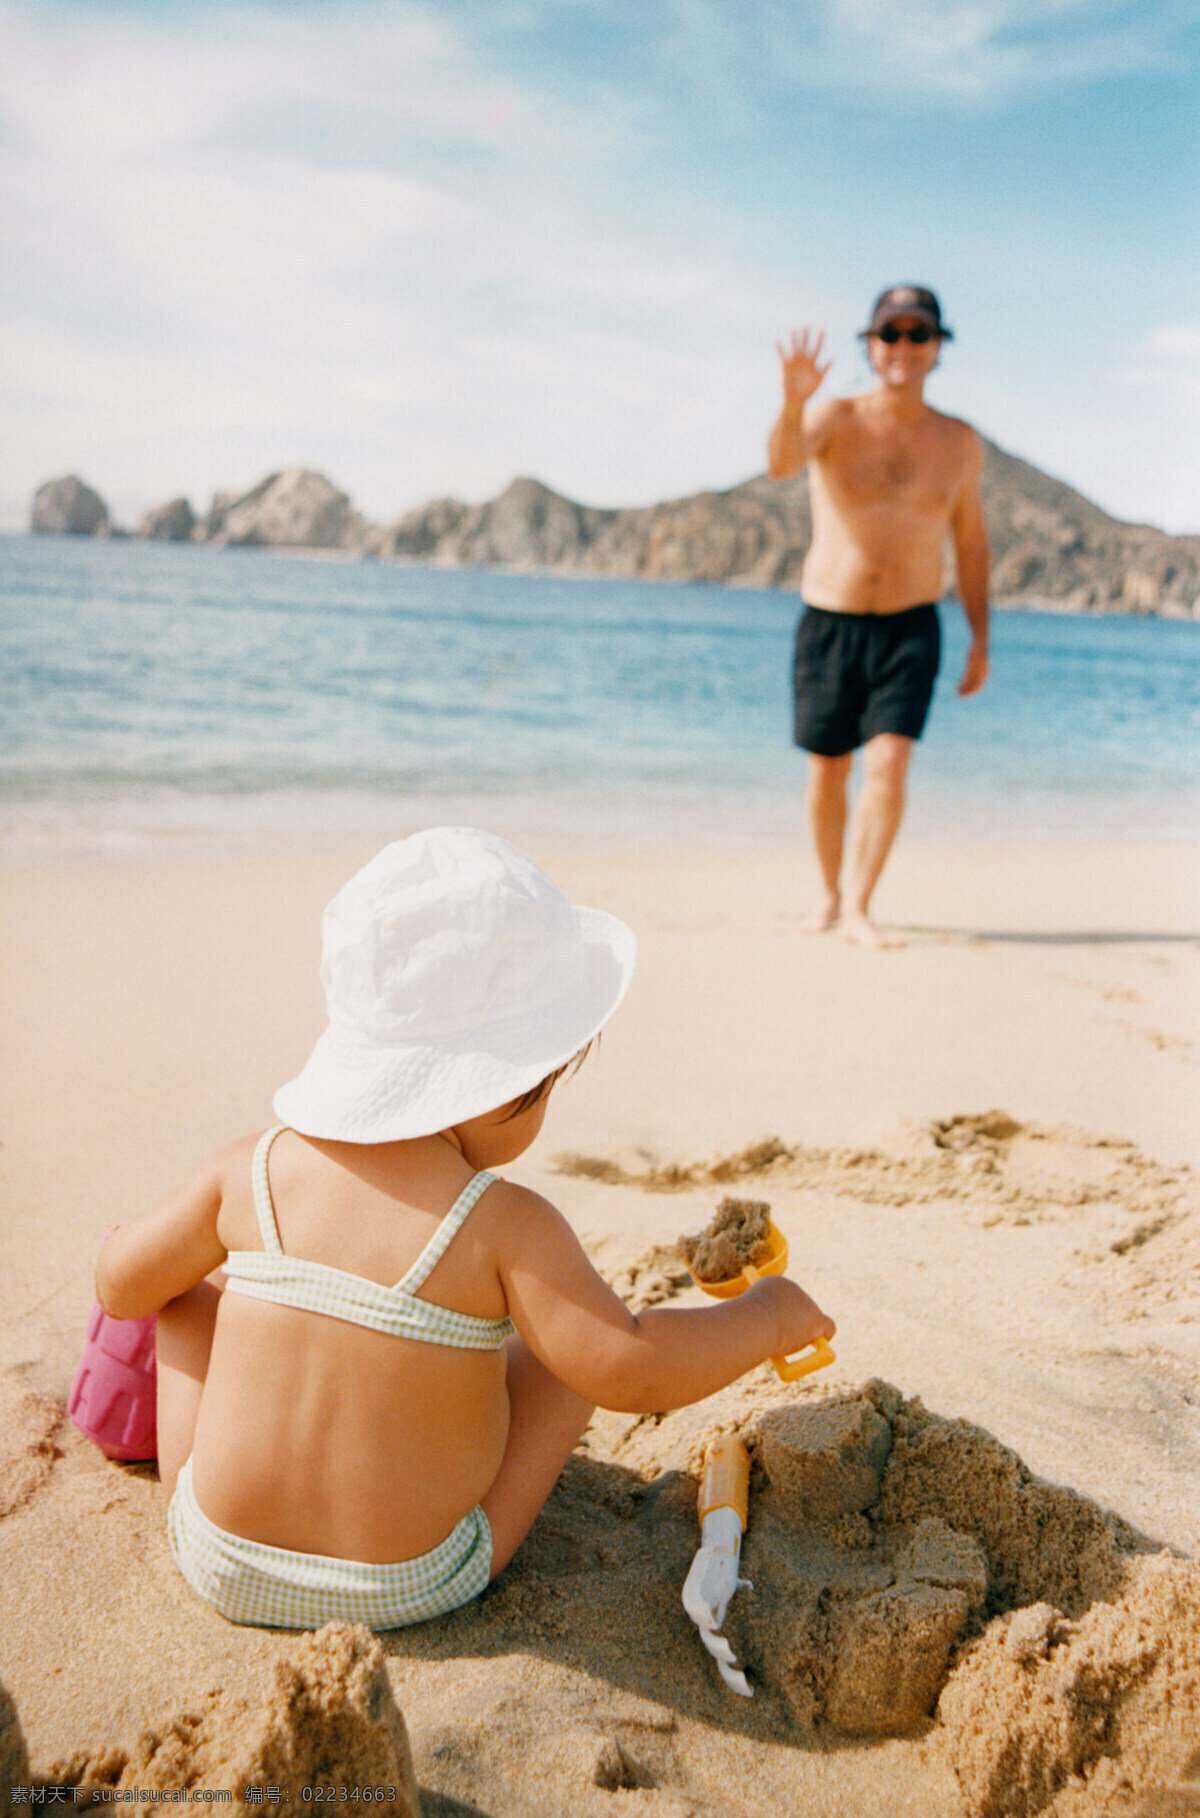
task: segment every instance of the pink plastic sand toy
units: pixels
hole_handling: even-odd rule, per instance
[[[66,1408],[73,1423],[110,1458],[124,1462],[156,1458],[156,1315],[121,1321],[108,1316],[97,1301],[90,1317],[83,1351]]]

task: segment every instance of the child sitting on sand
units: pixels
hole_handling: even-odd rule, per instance
[[[324,912],[322,974],[330,1021],[300,1074],[275,1095],[278,1128],[231,1144],[163,1204],[109,1236],[97,1266],[97,1296],[118,1320],[157,1314],[158,1446],[172,1551],[188,1583],[232,1622],[310,1629],[337,1618],[386,1629],[440,1615],[474,1598],[513,1558],[598,1403],[613,1409],[656,1413],[707,1397],[768,1357],[805,1347],[835,1326],[796,1284],[765,1277],[741,1298],[701,1309],[630,1312],[593,1269],[565,1219],[543,1198],[490,1172],[516,1159],[540,1132],[552,1086],[622,1001],[634,968],[635,938],[615,917],[571,905],[531,861],[504,840],[468,829],[435,829],[388,846],[341,890]]]

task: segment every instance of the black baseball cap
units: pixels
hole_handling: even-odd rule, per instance
[[[860,338],[866,338],[900,318],[913,317],[925,324],[933,333],[945,340],[953,339],[952,331],[943,323],[938,298],[930,289],[915,285],[905,284],[886,289],[875,302],[869,327],[860,332]]]

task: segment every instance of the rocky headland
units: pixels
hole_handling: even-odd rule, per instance
[[[443,566],[480,566],[610,577],[712,582],[745,587],[796,589],[811,530],[807,475],[781,483],[759,475],[735,487],[638,508],[600,509],[565,498],[534,478],[517,478],[495,499],[474,506],[453,498],[432,499],[384,527],[367,521],[325,476],[297,467],[271,475],[245,494],[218,493],[203,516],[181,497],[149,512],[135,534],[144,538],[228,546],[335,552],[351,557],[417,561]],[[1075,490],[985,441],[984,499],[992,545],[994,598],[1008,606],[1200,618],[1200,534],[1176,535],[1115,519]],[[73,476],[42,485],[33,502],[31,530],[75,534],[118,534],[99,494]],[[952,568],[947,564],[946,591],[952,587]]]
[[[111,534],[111,525],[107,506],[99,494],[74,475],[44,483],[38,488],[31,506],[30,528],[33,532],[56,534],[94,535]]]

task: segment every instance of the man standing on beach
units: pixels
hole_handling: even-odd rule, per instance
[[[940,659],[939,599],[945,538],[952,539],[958,591],[973,637],[958,694],[975,694],[987,680],[989,548],[980,492],[982,444],[970,425],[937,412],[924,402],[924,387],[951,332],[942,322],[939,301],[927,288],[903,284],[883,292],[863,333],[876,381],[871,391],[850,397],[811,402],[830,366],[820,361],[824,335],[801,328],[780,349],[784,405],[769,442],[769,474],[783,480],[811,464],[812,539],[800,577],[805,606],[798,628],[795,655],[795,742],[809,752],[806,806],[823,884],[823,899],[804,927],[814,933],[839,925],[846,939],[870,946],[900,945],[870,920],[869,903],[900,826],[911,747],[923,730]],[[863,747],[864,779],[850,829],[846,895],[841,883],[848,814],[847,792],[854,751]]]

